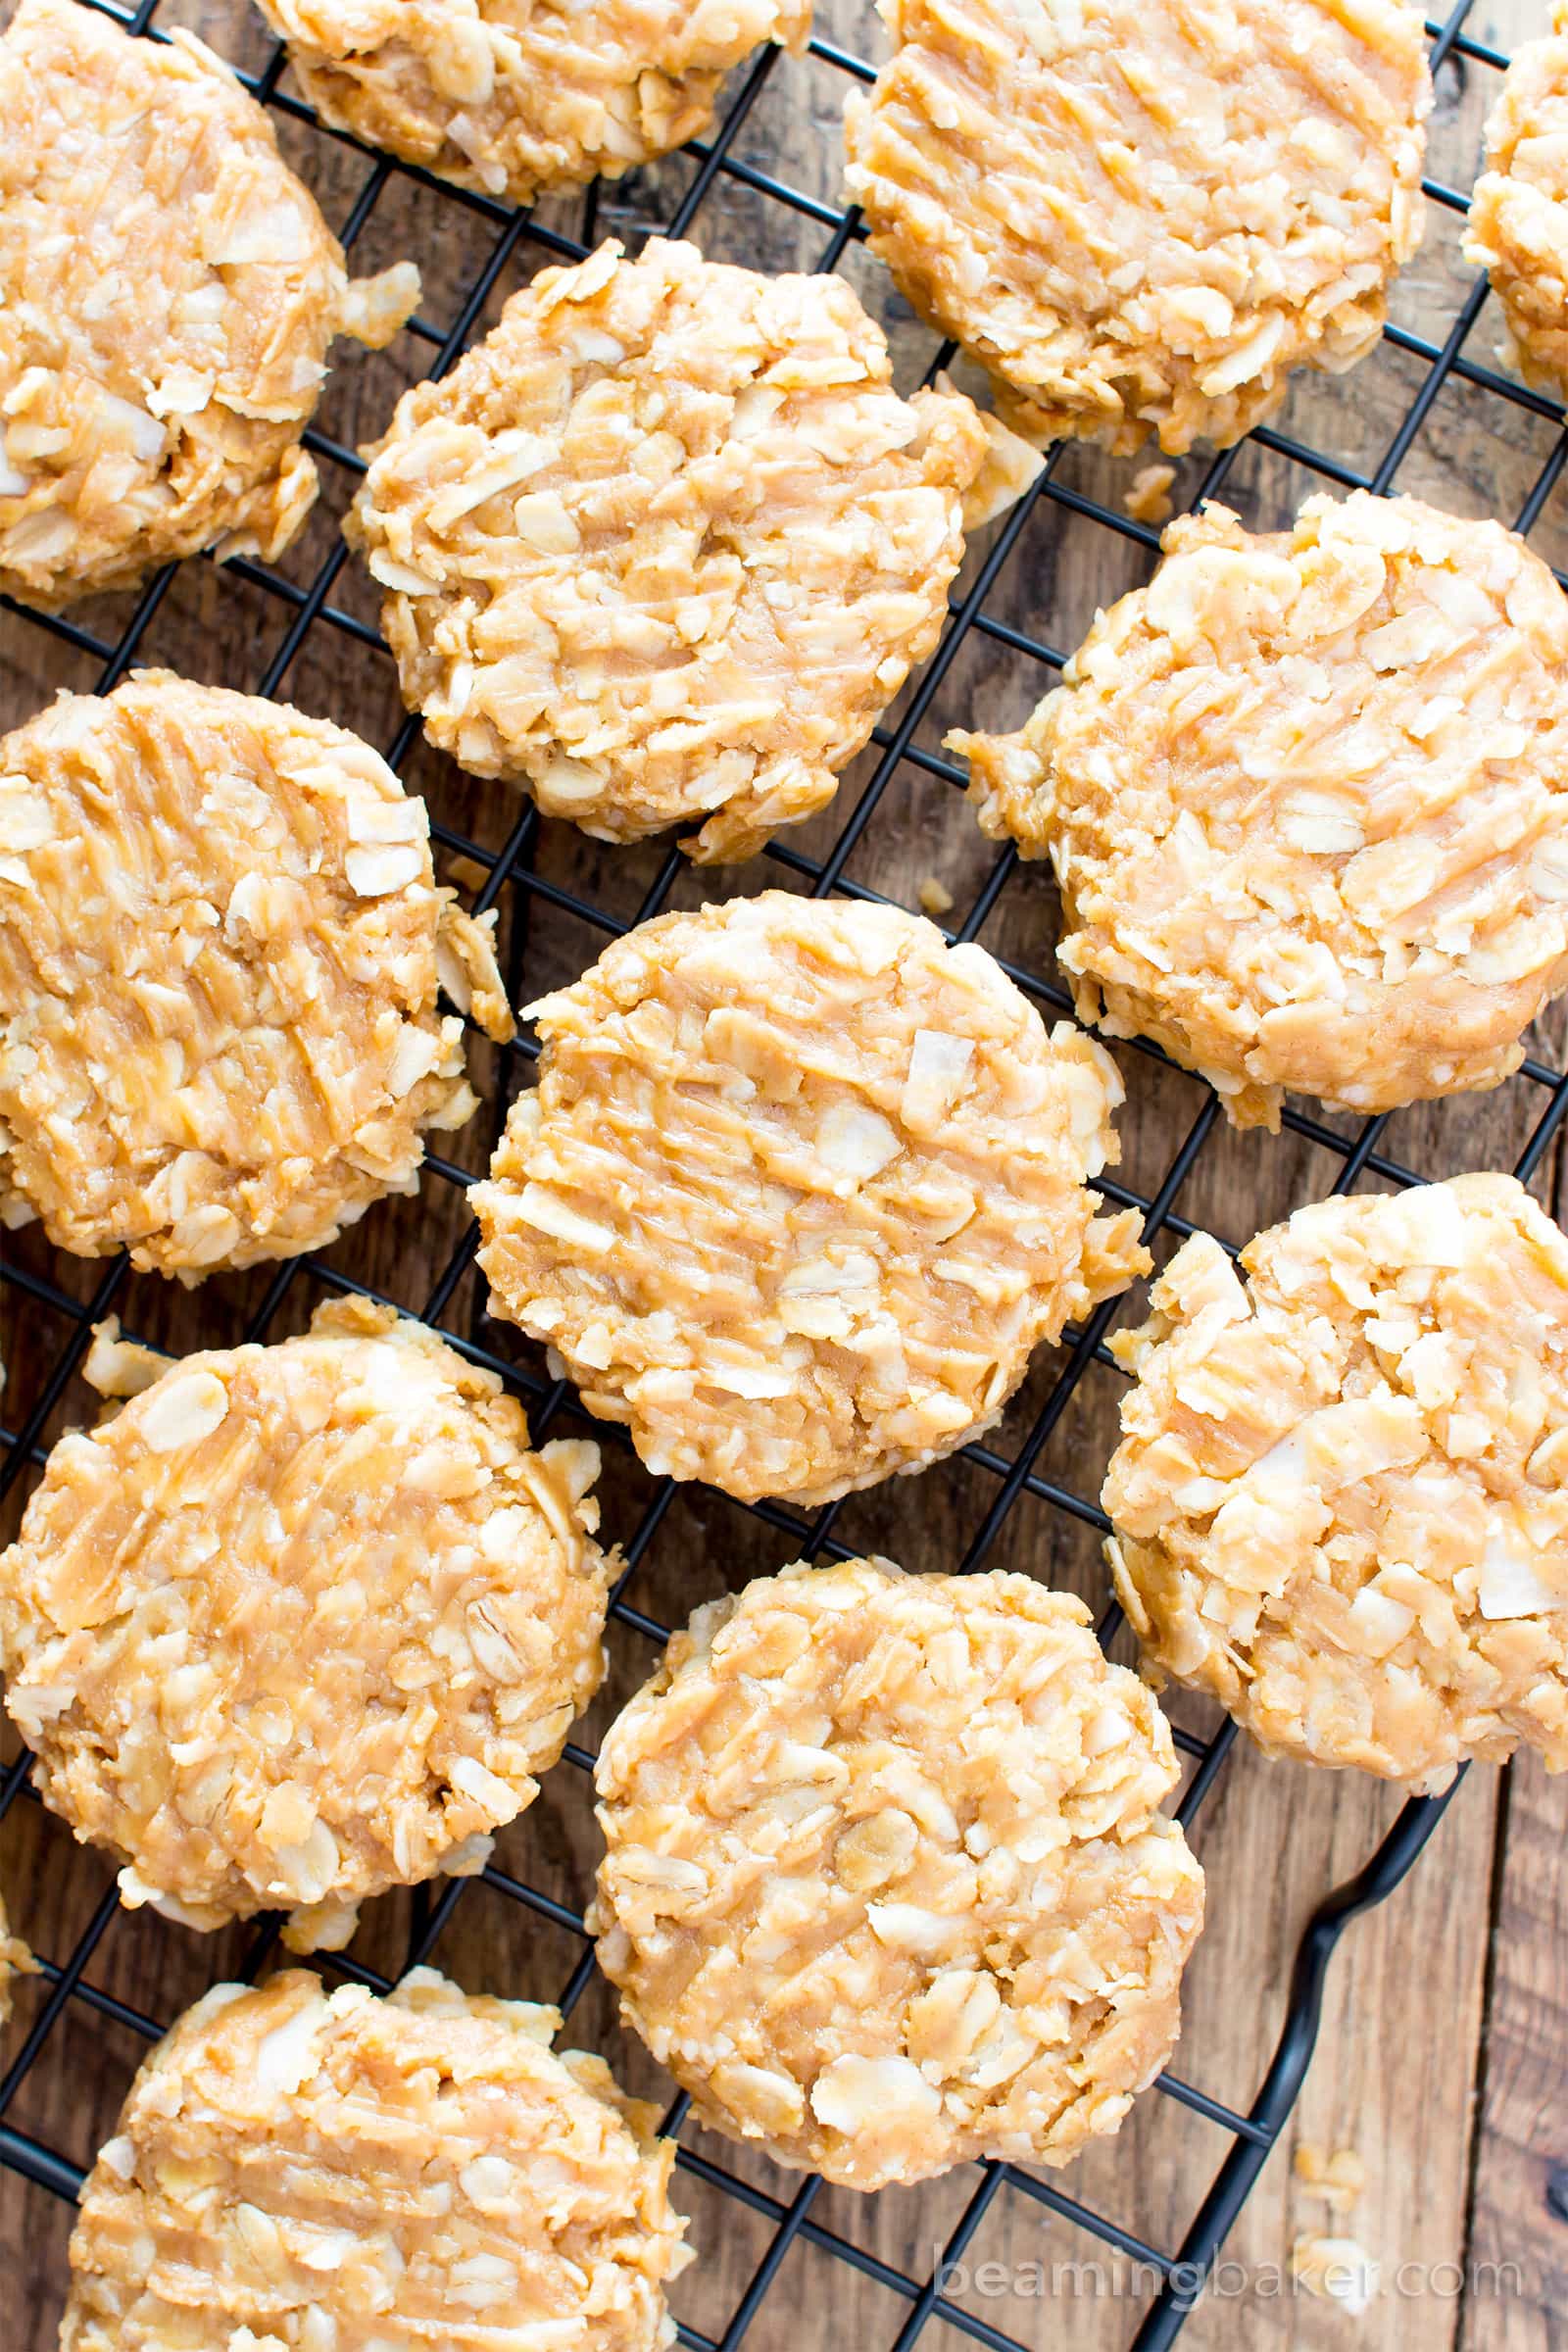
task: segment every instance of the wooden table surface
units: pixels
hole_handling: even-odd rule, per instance
[[[1331,1972],[1318,2052],[1298,2112],[1230,2240],[1220,2285],[1188,2323],[1194,2352],[1274,2352],[1355,2342],[1367,2352],[1540,2352],[1568,2343],[1568,1788],[1526,1763],[1468,1776],[1419,1867],[1390,1902],[1351,1927]],[[1210,1923],[1190,1972],[1180,2074],[1243,2109],[1253,2098],[1280,2027],[1293,1952],[1311,1908],[1367,1858],[1398,1807],[1377,1783],[1269,1765],[1238,1743],[1198,1822],[1194,1840],[1210,1878]],[[966,2259],[983,2269],[954,2300],[1027,2345],[1108,2352],[1130,2339],[1148,2288],[1104,2247],[1015,2191],[995,2199]],[[1512,521],[1558,440],[1557,423],[1453,373],[1436,396],[1397,469],[1397,487]],[[1176,2247],[1227,2144],[1221,2131],[1152,2093],[1113,2142],[1098,2146],[1059,2183],[1147,2241]],[[1065,650],[1098,607],[1148,574],[1149,547],[1048,499],[1031,515],[987,611]],[[145,627],[139,660],[255,688],[283,644],[294,611],[272,591],[196,562],[183,566]],[[84,2164],[107,2132],[142,2046],[131,2030],[74,2000],[7,2110],[12,2127]],[[889,783],[848,873],[909,906],[934,873],[965,913],[993,859],[950,786],[906,760]],[[678,1493],[642,1557],[629,1598],[662,1622],[795,1553],[790,1538],[709,1493]],[[745,2340],[758,2352],[857,2352],[894,2340],[908,2312],[901,2297],[799,2235]],[[1214,1134],[1180,1193],[1179,1214],[1237,1242],[1335,1183],[1340,1157],[1309,1137]],[[111,1883],[109,1870],[24,1796],[0,1827],[0,1873],[16,1927],[44,1954],[63,1960]],[[846,1503],[835,1536],[920,1569],[955,1562],[996,1494],[995,1473],[963,1460]],[[815,59],[778,63],[732,152],[830,207],[836,202],[843,74]],[[577,1938],[485,1888],[466,1888],[433,1955],[466,1986],[555,1998],[581,1955]],[[1369,476],[1382,462],[1425,373],[1420,354],[1388,342],[1348,379],[1298,384],[1281,427]],[[145,1915],[113,1914],[84,1979],[160,2021],[242,1962],[246,1933],[202,1937]],[[64,2285],[69,2207],[0,2169],[0,2342],[11,2352],[52,2345]],[[425,272],[424,315],[445,326],[495,232],[489,221],[394,176],[357,249],[362,268],[413,253]],[[1514,1161],[1548,1097],[1525,1078],[1492,1096],[1397,1115],[1381,1148],[1426,1176]],[[417,1306],[465,1229],[459,1192],[430,1174],[417,1200],[381,1203],[328,1262]],[[719,2337],[771,2234],[768,2221],[682,2172],[699,2260],[676,2291],[680,2317]],[[923,2278],[972,2190],[974,2174],[867,2201],[824,2189],[811,2222]],[[583,1775],[564,1762],[497,1850],[504,1868],[579,1909],[597,1850]],[[278,692],[389,745],[399,712],[389,662],[325,621],[290,662]],[[703,204],[696,234],[710,255],[777,268],[816,264],[830,228],[725,176]],[[214,1279],[195,1297],[139,1276],[116,1299],[127,1326],[171,1348],[237,1341],[269,1284],[268,1274]],[[949,725],[1019,721],[1048,676],[1000,641],[968,639],[914,738],[932,752]],[[1123,1180],[1149,1198],[1205,1102],[1202,1088],[1126,1050]],[[549,825],[537,841],[536,872],[626,922],[660,872],[659,850],[604,850]],[[514,976],[526,995],[580,970],[604,937],[541,893],[506,890],[500,905]],[[1093,1532],[1043,1498],[1025,1494],[989,1556],[1104,1599]],[[1469,288],[1455,209],[1430,204],[1426,242],[1395,293],[1396,325],[1441,346]],[[93,688],[99,660],[0,612],[0,724],[16,724],[59,687]],[[343,356],[318,421],[344,444],[370,436],[430,353],[406,334],[387,356]],[[1118,1382],[1094,1366],[1039,1460],[1040,1475],[1092,1498],[1114,1436]],[[1289,2288],[1287,2252],[1298,2232],[1350,2234],[1382,2265],[1382,2290],[1361,2319]],[[1430,152],[1434,178],[1467,188],[1496,74],[1457,55],[1441,72]],[[72,1332],[68,1318],[4,1287],[5,1423],[20,1426]],[[517,805],[419,747],[404,769],[445,823],[491,850],[508,838]],[[1035,867],[1014,875],[981,933],[986,946],[1049,974],[1054,894]],[[1279,523],[1319,481],[1279,450],[1250,443],[1231,464],[1224,493],[1249,521]],[[284,121],[282,143],[339,223],[370,171],[364,156]],[[159,20],[193,24],[238,64],[259,67],[269,48],[238,0],[170,0]],[[1292,2180],[1300,2144],[1358,2151],[1367,2184],[1352,2212],[1338,2218]],[[601,229],[667,220],[694,170],[683,158],[604,195]],[[903,382],[915,381],[933,346],[853,244],[844,268],[893,334]],[[662,2087],[593,1982],[571,2017],[570,2037],[604,2048],[634,2086]],[[323,500],[280,573],[304,590],[330,550],[352,481],[327,465]],[[610,1448],[605,1491],[610,1534],[627,1537],[652,1490],[622,1449]],[[370,1905],[357,1952],[395,1972],[410,1930],[410,1897]],[[29,1233],[6,1239],[16,1261],[85,1300],[104,1269],[58,1257]],[[610,1686],[582,1734],[587,1743],[652,1662],[648,1642],[617,1626]],[[1542,27],[1545,10],[1525,0],[1480,0],[1466,31],[1502,47]],[[1075,449],[1057,474],[1066,488],[1116,506],[1135,468]],[[685,2142],[787,2204],[800,2182],[690,2130]],[[817,30],[865,55],[878,39],[863,0],[822,0]],[[442,1319],[529,1364],[517,1334],[483,1323],[469,1272]],[[790,879],[766,859],[736,873],[676,880],[671,905]],[[1568,494],[1554,488],[1532,534],[1543,555],[1568,565]],[[1060,1363],[1045,1361],[994,1443],[1010,1453]],[[325,1286],[301,1269],[270,1330],[298,1329]],[[481,1166],[496,1131],[488,1105],[450,1149],[464,1167]],[[353,563],[332,584],[332,604],[369,621],[374,604]],[[14,2059],[48,1987],[24,1984],[0,2060]],[[524,239],[500,270],[499,300],[547,258]],[[1490,301],[1464,346],[1471,363],[1490,364],[1498,324]],[[131,607],[113,599],[75,616],[113,642]],[[1561,1150],[1554,1144],[1536,1179],[1542,1200],[1560,1208]],[[74,1380],[48,1422],[49,1438],[91,1407]],[[1544,1022],[1538,1052],[1560,1064],[1565,1023]],[[970,2339],[934,2322],[921,2339],[937,2352]],[[868,759],[845,781],[839,820],[874,768]],[[572,233],[583,220],[576,202],[545,216]],[[1177,497],[1195,495],[1203,466],[1183,466]],[[802,846],[820,853],[835,835],[824,819]]]

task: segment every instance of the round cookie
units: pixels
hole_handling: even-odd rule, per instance
[[[687,142],[710,126],[723,78],[757,47],[770,41],[804,52],[811,19],[808,0],[262,0],[263,14],[285,40],[304,92],[325,120],[368,142],[471,189],[526,206],[542,191],[621,174]]]
[[[426,735],[472,772],[521,784],[543,809],[605,839],[631,841],[682,821],[701,825],[685,846],[702,862],[741,858],[824,805],[879,714],[938,638],[962,551],[964,497],[988,457],[987,431],[969,401],[954,393],[896,394],[885,340],[848,285],[832,275],[772,277],[704,260],[693,246],[654,239],[634,262],[611,241],[578,267],[547,270],[510,300],[495,330],[445,378],[406,393],[372,461],[347,527],[385,591],[382,617],[409,706],[422,712]]]
[[[1396,0],[1366,0],[1352,12],[1325,0],[1244,0],[1197,11],[1174,0],[1086,0],[1070,9],[1022,0],[878,0],[897,48],[871,88],[846,100],[847,186],[867,217],[872,245],[914,307],[988,368],[1008,419],[1037,439],[1086,435],[1130,452],[1154,432],[1167,453],[1184,453],[1197,437],[1232,444],[1282,402],[1293,367],[1346,369],[1378,339],[1389,282],[1419,242],[1423,123],[1432,102],[1419,15]]]
[[[23,0],[0,46],[0,588],[47,610],[92,592],[132,586],[160,565],[203,549],[273,559],[293,540],[318,491],[317,467],[301,446],[336,332],[377,347],[389,341],[418,299],[418,274],[410,263],[356,284],[312,197],[281,160],[270,121],[222,63],[181,27],[166,43],[126,36],[108,17],[72,0]]]
[[[703,2122],[854,2188],[915,2181],[975,2156],[1058,2165],[1120,2120],[1178,2037],[1180,1974],[1202,1921],[1203,1877],[1177,1825],[1155,1810],[1179,1777],[1169,1731],[1148,1689],[1101,1655],[1084,1603],[1016,1575],[911,1576],[872,1558],[819,1570],[803,1563],[701,1609],[605,1739],[596,1774],[607,1851],[589,1923],[626,2019],[689,2092]]]
[[[1149,1267],[1133,1211],[1101,1220],[1085,1181],[1118,1156],[1109,1118],[1122,1091],[1109,1057],[1066,1022],[1049,1034],[1032,1007],[977,945],[950,949],[935,926],[892,907],[772,894],[647,923],[614,943],[577,983],[533,1006],[543,1048],[538,1086],[515,1103],[487,1182],[472,1191],[493,1311],[548,1343],[596,1415],[624,1422],[651,1471],[709,1482],[737,1496],[788,1495],[810,1504],[931,1463],[995,1423],[1037,1347]]]
[[[141,1388],[110,1421],[57,1443],[13,1546],[0,1557],[0,1650],[7,1711],[35,1752],[39,1790],[78,1837],[122,1855],[122,1897],[206,1929],[270,1906],[290,1910],[296,1948],[346,1942],[359,1901],[389,1886],[482,1868],[494,1830],[523,1812],[600,1681],[610,1564],[592,1540],[597,1446],[557,1443],[531,1454],[522,1408],[425,1328],[357,1299],[320,1306],[306,1337],[188,1357],[168,1367],[104,1333],[87,1370],[109,1389]]]
[[[438,985],[494,1037],[512,1034],[489,933],[434,886],[424,806],[357,736],[285,707],[152,671],[135,673],[105,700],[71,694],[0,743],[0,1217],[12,1225],[39,1215],[56,1245],[90,1256],[128,1247],[134,1263],[187,1279],[325,1245],[385,1192],[416,1190],[425,1129],[461,1126],[475,1105],[465,1076],[461,1020],[436,1012]]]
[[[1568,1242],[1511,1176],[1468,1175],[1391,1198],[1336,1198],[1303,1209],[1248,1245],[1241,1281],[1217,1244],[1200,1235],[1180,1250],[1154,1290],[1150,1322],[1110,1344],[1136,1377],[1102,1496],[1117,1531],[1108,1548],[1118,1591],[1152,1669],[1214,1695],[1268,1753],[1365,1770],[1435,1794],[1464,1759],[1504,1760],[1521,1741],[1540,1748],[1550,1770],[1568,1769]]]
[[[1568,389],[1568,0],[1558,0],[1551,13],[1552,35],[1524,44],[1515,52],[1486,129],[1486,170],[1473,188],[1462,247],[1465,259],[1487,269],[1505,317],[1509,336],[1504,355],[1530,382],[1561,398]]]
[[[555,2009],[463,1993],[429,1969],[415,1970],[385,2000],[351,1983],[330,1993],[307,1971],[274,1975],[260,1988],[220,1984],[184,2014],[144,2062],[85,2185],[70,2251],[72,2278],[60,2352],[358,2352],[420,2343],[455,2352],[569,2345],[571,2352],[655,2352],[675,2338],[662,2289],[690,2260],[667,2190],[675,2143],[656,2138],[657,2110],[623,2096],[601,2059],[549,2046],[562,2021]]]
[[[1235,1124],[1276,1126],[1287,1089],[1364,1112],[1498,1083],[1521,1063],[1523,1031],[1568,981],[1568,611],[1549,568],[1502,526],[1362,493],[1307,501],[1290,533],[1253,537],[1220,506],[1171,524],[1155,578],[1103,614],[1020,735],[951,737],[971,759],[971,796],[985,831],[1052,859],[1062,892],[1064,963],[1081,1016],[1114,1035],[1145,1034],[1211,1082]]]

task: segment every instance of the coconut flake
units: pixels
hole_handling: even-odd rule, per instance
[[[1545,1613],[1565,1606],[1565,1596],[1544,1585],[1538,1571],[1535,1552],[1519,1531],[1494,1529],[1490,1535],[1480,1567],[1479,1601],[1482,1616],[1489,1621],[1512,1619]]]

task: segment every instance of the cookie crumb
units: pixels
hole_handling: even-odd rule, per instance
[[[1358,2198],[1366,2184],[1366,2167],[1356,2151],[1348,2147],[1338,2149],[1327,2155],[1311,2145],[1301,2144],[1296,2151],[1294,2161],[1295,2178],[1305,2192],[1321,2198],[1335,2211],[1347,2211]]]
[[[1173,506],[1168,493],[1176,478],[1176,468],[1168,464],[1150,464],[1139,468],[1123,498],[1123,509],[1129,518],[1149,525],[1161,526],[1172,517]]]
[[[922,911],[929,917],[935,919],[951,911],[955,904],[954,896],[935,875],[926,875],[918,885],[917,897]]]
[[[38,1964],[24,1942],[10,1934],[4,1902],[0,1899],[0,2028],[8,2021],[11,2010],[10,1981],[13,1976],[38,1973]]]
[[[445,878],[462,892],[476,892],[482,889],[490,878],[490,868],[476,859],[460,854],[446,860],[443,869]]]
[[[152,1386],[170,1367],[171,1358],[139,1343],[123,1339],[119,1318],[112,1315],[93,1327],[93,1341],[81,1367],[84,1380],[112,1406],[126,1400]]]
[[[1306,2235],[1295,2239],[1289,2256],[1292,2276],[1312,2294],[1340,2305],[1349,2316],[1359,2318],[1366,2313],[1379,2290],[1380,2265],[1354,2238]]]

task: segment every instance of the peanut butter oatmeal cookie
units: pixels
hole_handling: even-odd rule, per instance
[[[938,1459],[997,1421],[1036,1348],[1149,1267],[1133,1211],[1100,1220],[1086,1181],[1118,1156],[1109,1117],[1123,1093],[1109,1057],[1065,1022],[1052,1032],[980,947],[948,948],[936,926],[892,907],[772,894],[647,923],[613,944],[580,981],[534,1005],[543,1047],[538,1089],[520,1098],[475,1202],[493,1311],[548,1343],[597,1415],[624,1422],[650,1470],[711,1483],[738,1496],[786,1495],[813,1503]]]
[[[675,2143],[656,2137],[657,2110],[623,2096],[601,2059],[549,2046],[562,2022],[555,2009],[463,1993],[429,1969],[415,1970],[385,2000],[353,1984],[330,1993],[306,1970],[273,1976],[260,1988],[220,1984],[189,2010],[144,2062],[85,2186],[71,2248],[72,2288],[59,2341],[68,2352],[390,2352],[418,2344],[458,2352],[655,2352],[674,2339],[662,2289],[691,2259],[666,2192]]]
[[[1505,315],[1509,338],[1505,355],[1530,382],[1561,398],[1568,389],[1568,0],[1558,0],[1551,13],[1552,35],[1526,44],[1515,53],[1486,130],[1486,171],[1474,186],[1462,248],[1466,259],[1487,269]]]
[[[281,161],[270,121],[223,64],[183,28],[164,43],[129,37],[107,17],[73,0],[23,0],[0,47],[0,588],[47,610],[93,592],[131,586],[161,564],[204,549],[274,559],[293,540],[318,491],[316,465],[299,445],[324,378],[327,347],[339,331],[376,348],[389,341],[418,299],[418,272],[409,264],[354,284],[311,195]]]
[[[1123,1440],[1104,1482],[1116,1585],[1156,1679],[1167,1674],[1219,1699],[1266,1752],[1374,1772],[1424,1793],[1442,1790],[1462,1759],[1503,1760],[1520,1741],[1540,1748],[1550,1770],[1568,1769],[1568,1242],[1511,1176],[1468,1175],[1393,1198],[1334,1199],[1300,1210],[1243,1250],[1244,1285],[1215,1242],[1200,1236],[1181,1249],[1154,1291],[1150,1322],[1110,1343],[1138,1383],[1123,1405]]]
[[[593,1541],[598,1447],[560,1442],[531,1454],[522,1408],[423,1327],[356,1299],[319,1307],[308,1335],[276,1345],[200,1353],[171,1365],[95,1431],[66,1436],[54,1448],[16,1544],[0,1557],[0,1649],[7,1710],[36,1754],[39,1790],[78,1837],[122,1855],[122,1896],[204,1929],[273,1906],[292,1910],[295,1948],[345,1942],[361,1899],[392,1886],[482,1868],[494,1830],[524,1810],[600,1680],[609,1564]],[[106,1331],[87,1370],[112,1390],[144,1385],[152,1365]]]
[[[405,394],[370,466],[347,528],[386,592],[382,615],[408,704],[422,713],[428,738],[472,772],[525,786],[542,809],[606,840],[633,840],[682,821],[705,820],[687,848],[701,861],[743,858],[824,805],[881,711],[937,640],[963,547],[964,498],[988,463],[987,426],[962,395],[923,390],[906,402],[893,389],[886,342],[848,285],[832,275],[771,277],[704,261],[693,246],[654,239],[635,262],[611,241],[578,267],[547,270],[510,301],[496,329],[445,378]]]
[[[528,205],[543,190],[610,177],[670,151],[709,128],[724,76],[761,43],[804,51],[811,23],[808,0],[261,0],[264,14],[286,41],[304,91],[328,122],[468,188]]]
[[[1131,452],[1152,431],[1168,453],[1184,453],[1200,435],[1227,446],[1280,405],[1292,368],[1348,368],[1377,341],[1391,279],[1419,242],[1423,124],[1432,101],[1419,14],[1396,0],[1243,0],[1201,9],[1156,0],[878,0],[897,47],[871,91],[847,100],[848,187],[870,221],[871,243],[915,307],[985,365],[1010,420],[1040,440],[1081,434]]]
[[[1082,1016],[1113,1035],[1145,1034],[1211,1082],[1235,1124],[1276,1127],[1287,1089],[1364,1112],[1498,1083],[1521,1063],[1523,1031],[1568,981],[1568,609],[1548,567],[1502,526],[1359,493],[1307,501],[1290,533],[1252,537],[1220,506],[1171,524],[1155,578],[1103,614],[1020,735],[951,737],[971,759],[971,793],[984,830],[1054,864],[1065,929],[1058,949]]]
[[[606,1738],[597,1774],[607,1849],[589,1924],[626,2018],[688,2091],[703,2122],[858,2189],[916,2180],[980,2156],[1062,2165],[1092,2136],[1112,2131],[1176,2042],[1181,1970],[1202,1922],[1203,1877],[1177,1825],[1155,1810],[1178,1779],[1170,1732],[1147,1688],[1100,1653],[1084,1603],[1016,1575],[907,1576],[872,1558],[817,1570],[803,1563],[700,1610]]]
[[[425,1130],[461,1126],[476,1101],[465,1078],[461,1019],[436,1012],[438,987],[495,1037],[513,1029],[487,927],[470,920],[433,881],[426,813],[373,750],[341,728],[268,702],[151,671],[135,673],[106,699],[71,694],[0,743],[0,1220],[13,1225],[38,1214],[56,1245],[89,1256],[128,1247],[134,1263],[186,1279],[323,1246],[387,1191],[416,1191]]]

